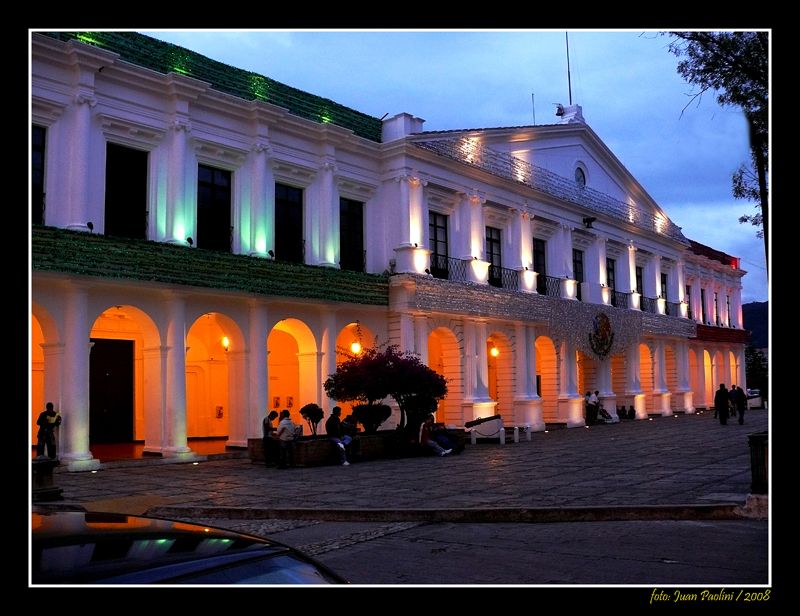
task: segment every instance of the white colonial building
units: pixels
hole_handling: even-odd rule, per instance
[[[223,437],[234,448],[259,435],[264,409],[289,407],[298,422],[300,406],[312,402],[331,409],[321,385],[351,344],[392,343],[415,353],[449,380],[449,393],[438,411],[440,420],[456,425],[499,412],[507,425],[584,424],[583,391],[598,389],[606,409],[634,406],[638,419],[707,407],[719,383],[746,385],[739,260],[688,239],[585,122],[579,105],[559,109],[558,124],[426,133],[422,119],[403,113],[383,121],[257,75],[135,33],[32,33],[32,260],[31,369],[33,420],[48,400],[62,412],[61,457],[75,470],[97,467],[92,443],[143,441],[146,453],[190,457],[192,437]]]

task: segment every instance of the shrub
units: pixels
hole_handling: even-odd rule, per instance
[[[363,426],[365,433],[375,433],[383,422],[391,416],[391,409],[388,405],[382,404],[362,404],[353,406],[353,418]]]
[[[324,416],[324,412],[321,407],[314,403],[309,403],[302,407],[300,411],[301,416],[305,419],[309,426],[310,430],[313,435],[317,435],[317,426]]]

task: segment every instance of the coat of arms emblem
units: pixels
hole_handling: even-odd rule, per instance
[[[614,339],[614,333],[612,329],[610,320],[605,313],[599,313],[594,317],[593,326],[593,331],[589,335],[590,346],[593,352],[601,359],[605,358],[610,353]]]

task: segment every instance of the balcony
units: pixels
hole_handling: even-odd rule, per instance
[[[611,291],[610,301],[611,305],[618,308],[627,309],[630,304],[630,299],[631,293],[627,293],[614,290]]]
[[[430,272],[433,277],[458,282],[465,282],[468,280],[467,271],[467,265],[468,261],[446,256],[444,255],[430,254]]]
[[[681,316],[680,307],[680,303],[667,301],[665,307],[665,315],[680,317]]]
[[[497,266],[491,265],[490,264],[489,271],[488,281],[491,286],[512,290],[519,290],[519,274],[514,270]]]
[[[556,297],[561,297],[561,279],[541,274],[538,275],[537,282],[537,292],[541,295]]]
[[[641,309],[643,312],[647,312],[655,314],[658,314],[658,307],[657,298],[653,298],[644,296],[641,296]]]

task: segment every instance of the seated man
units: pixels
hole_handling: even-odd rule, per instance
[[[352,442],[352,437],[343,433],[343,428],[340,420],[341,410],[340,406],[334,406],[330,416],[326,422],[325,426],[326,432],[330,440],[336,446],[339,453],[341,465],[348,466],[346,451],[346,446]]]
[[[421,427],[420,434],[420,443],[425,446],[429,447],[440,456],[444,456],[450,454],[453,448],[445,449],[434,439],[434,418],[432,414],[429,414],[425,419]]]

